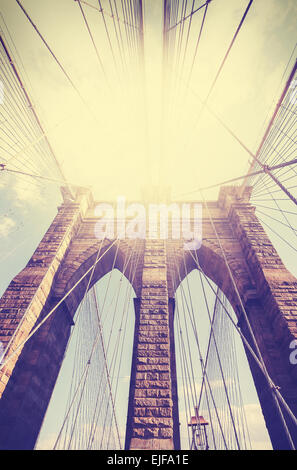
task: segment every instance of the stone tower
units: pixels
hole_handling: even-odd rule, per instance
[[[0,449],[32,449],[36,441],[61,365],[76,310],[88,285],[88,276],[83,277],[94,264],[100,242],[94,235],[96,220],[94,209],[96,205],[89,190],[77,188],[74,196],[63,189],[63,201],[54,220],[25,268],[12,280],[0,301],[0,339],[6,350],[6,358],[16,351],[0,372]],[[255,215],[255,209],[249,202],[250,188],[240,197],[236,187],[222,187],[218,201],[208,202],[203,208],[203,243],[196,254],[203,272],[220,287],[234,308],[242,333],[250,339],[242,305],[247,314],[268,372],[293,412],[297,416],[297,366],[289,363],[290,343],[297,338],[297,281],[286,269]],[[180,445],[173,327],[175,290],[186,274],[197,267],[190,252],[184,250],[181,240],[141,239],[141,256],[133,279],[126,274],[136,293],[135,306],[136,318],[126,437],[126,449],[178,449]],[[273,448],[288,449],[288,441],[272,398],[271,390],[251,355],[246,352]],[[102,248],[105,254],[95,267],[90,287],[112,269],[117,243],[106,238]],[[134,249],[130,239],[120,240],[115,268],[123,270],[125,256]],[[56,306],[55,310],[24,346],[20,346],[32,330]],[[289,416],[284,412],[288,427],[297,447],[297,431]]]

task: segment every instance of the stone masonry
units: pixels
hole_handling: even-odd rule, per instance
[[[169,306],[167,282],[166,246],[165,240],[146,240],[143,267],[141,297],[135,301],[136,323],[134,347],[134,355],[132,365],[129,408],[127,424],[126,443],[126,449],[173,449],[179,446],[179,437],[178,416],[173,399],[177,404],[177,393],[175,365],[170,338],[173,321],[172,301]]]
[[[180,240],[145,239],[139,241],[140,257],[134,276],[130,275],[133,271],[135,240],[104,240],[103,244],[93,235],[97,219],[94,212],[96,204],[88,190],[77,188],[74,198],[63,190],[64,200],[54,220],[27,265],[10,283],[0,302],[0,340],[7,349],[5,359],[19,348],[17,352],[0,372],[0,449],[33,449],[63,360],[75,313],[88,285],[88,275],[76,286],[78,281],[94,263],[99,249],[105,254],[95,268],[90,287],[114,267],[122,271],[127,259],[131,259],[124,273],[132,284],[137,297],[135,301],[135,330],[126,436],[126,449],[159,449],[170,450],[179,448],[179,424],[173,328],[175,290],[190,270],[197,269],[196,257],[203,272],[220,287],[234,308],[242,332],[250,339],[245,313],[251,325],[268,372],[293,412],[297,417],[297,366],[289,362],[290,344],[297,336],[297,280],[285,267],[255,215],[255,208],[249,203],[250,187],[240,196],[236,187],[222,187],[218,201],[211,201],[203,206],[203,245],[194,253],[185,251]],[[288,442],[280,418],[272,399],[271,390],[248,350],[247,356],[272,444],[275,449],[288,449]],[[24,347],[20,346],[32,329],[61,301],[55,312],[27,342]],[[297,430],[289,416],[283,413],[297,448]],[[245,311],[242,310],[236,290],[241,297]],[[232,272],[232,279],[226,266],[225,257]],[[71,294],[63,301],[64,295],[71,290]]]

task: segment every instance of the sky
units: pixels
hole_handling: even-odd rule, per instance
[[[183,53],[177,62],[176,53],[167,68],[167,80],[163,89],[162,52],[162,1],[145,0],[145,94],[142,88],[142,79],[133,54],[127,53],[124,59],[128,64],[127,70],[122,64],[111,19],[107,17],[115,56],[114,60],[100,15],[94,8],[83,5],[100,57],[100,63],[89,36],[77,3],[71,0],[23,0],[23,5],[46,39],[70,78],[71,83],[62,72],[15,1],[0,0],[1,24],[7,35],[4,19],[20,59],[18,63],[38,115],[41,119],[56,156],[69,182],[84,186],[90,186],[97,200],[113,200],[121,194],[128,199],[140,199],[143,188],[155,186],[170,188],[172,197],[177,199],[200,186],[207,186],[245,173],[249,167],[249,156],[200,103],[205,97],[248,2],[244,0],[213,0],[209,6],[207,17],[191,79],[187,82],[202,16],[198,12],[193,18],[191,33],[182,67]],[[297,6],[295,0],[255,0],[248,14],[247,18],[208,102],[211,107],[252,151],[256,150],[273,109],[293,63],[290,58],[296,42],[296,28]],[[1,269],[0,288],[1,293],[16,273],[24,267],[55,214],[61,199],[57,186],[53,184],[45,190],[26,181],[9,178],[0,180],[0,235],[1,239],[0,252]],[[292,272],[297,274],[296,260],[286,248],[278,244],[283,259]],[[247,404],[256,430],[258,404],[255,400]],[[257,445],[269,445],[262,423],[258,429]],[[217,199],[218,189],[213,189],[205,194],[208,199]],[[164,99],[167,115],[161,106]],[[101,2],[107,11],[108,2]],[[92,6],[98,3],[90,0]]]
[[[113,198],[120,193],[129,198],[139,197],[142,186],[159,182],[159,162],[162,161],[162,185],[171,187],[172,194],[176,195],[196,188],[199,181],[205,186],[242,174],[247,170],[249,157],[206,110],[195,127],[201,105],[195,94],[204,98],[248,2],[235,0],[214,0],[210,6],[188,93],[182,111],[179,106],[196,42],[196,33],[191,33],[183,70],[174,67],[175,79],[180,82],[171,100],[177,107],[171,111],[173,117],[179,116],[181,120],[179,133],[174,126],[161,143],[160,138],[161,116],[162,2],[145,1],[146,98],[149,127],[149,164],[147,169],[146,141],[143,135],[140,94],[136,93],[139,84],[137,68],[130,67],[132,77],[120,71],[116,73],[108,43],[97,11],[85,5],[83,6],[104,64],[105,80],[77,3],[72,1],[25,0],[23,4],[69,75],[79,93],[70,85],[15,1],[1,0],[1,9],[32,85],[33,99],[49,133],[51,143],[69,181],[80,184],[91,185],[98,198]],[[292,0],[255,0],[208,103],[250,149],[254,151],[262,135],[264,121],[277,95],[285,69],[295,44],[296,3]],[[197,31],[202,17],[198,12],[193,18],[192,31]],[[209,198],[216,197],[216,191],[209,194]]]

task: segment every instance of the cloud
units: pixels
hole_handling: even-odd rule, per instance
[[[268,434],[265,424],[264,419],[260,405],[256,403],[246,404],[244,408],[246,413],[247,422],[253,450],[271,450],[272,448]]]
[[[41,194],[41,187],[34,184],[27,183],[25,185],[23,181],[16,180],[11,188],[14,192],[15,197],[17,201],[15,205],[19,206],[28,203],[35,205],[43,202],[43,198]]]
[[[15,221],[11,218],[5,215],[0,223],[0,235],[1,237],[5,237],[8,236],[11,231],[15,226],[16,225]]]
[[[257,403],[245,404],[244,406],[247,422],[247,426],[250,438],[252,450],[272,450],[272,446],[270,440],[260,405]],[[189,420],[189,417],[184,409],[181,409],[179,413],[179,419],[182,424],[180,431],[181,433],[181,441],[183,450],[188,448],[188,433],[187,424]],[[199,412],[208,420],[208,413],[204,409]],[[210,429],[209,427],[208,433],[210,433]],[[234,412],[236,407],[233,407]],[[193,411],[192,415],[195,413]]]
[[[1,201],[6,211],[12,211],[12,207],[22,209],[22,214],[26,208],[28,210],[33,206],[37,206],[45,203],[45,195],[49,192],[46,185],[41,185],[40,181],[38,181],[30,177],[25,176],[19,177],[19,175],[3,173],[3,178],[0,178]]]
[[[119,449],[119,443],[116,428],[113,420],[113,429],[111,433],[109,427],[103,424],[98,424],[93,428],[93,422],[79,423],[74,435],[73,440],[69,430],[67,431],[67,435],[63,432],[56,446],[55,450],[65,450],[69,446],[71,450],[80,449],[104,450],[106,448],[115,449]],[[56,432],[48,432],[40,435],[39,439],[36,445],[36,450],[53,450],[60,430],[58,428]],[[125,427],[119,430],[119,437],[123,448],[125,440]],[[76,438],[79,432],[81,436],[81,440],[78,444]],[[92,444],[88,441],[92,435]],[[104,422],[104,416],[102,421]],[[71,440],[71,444],[69,444]]]
[[[44,436],[38,441],[36,446],[36,450],[52,450],[55,444],[57,437],[57,433],[49,433]]]

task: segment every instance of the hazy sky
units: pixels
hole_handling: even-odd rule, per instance
[[[248,156],[206,110],[195,126],[201,106],[194,92],[204,99],[248,2],[244,0],[213,0],[209,7],[188,93],[184,94],[185,86],[202,17],[201,11],[194,15],[183,68],[173,68],[177,82],[169,100],[171,124],[170,133],[161,135],[161,110],[162,2],[145,0],[146,91],[147,99],[149,146],[143,131],[142,97],[138,91],[137,68],[130,67],[130,77],[122,70],[115,37],[114,53],[119,67],[116,73],[100,13],[87,5],[83,6],[104,67],[102,71],[77,3],[71,0],[24,0],[23,4],[71,78],[81,96],[73,89],[16,3],[10,0],[0,0],[1,9],[32,84],[32,96],[49,132],[49,138],[69,180],[84,185],[91,185],[98,198],[113,198],[120,193],[132,198],[137,197],[142,186],[159,180],[160,157],[162,161],[162,185],[171,186],[173,195],[242,174],[248,167]],[[263,123],[277,95],[283,74],[296,41],[296,16],[297,6],[295,0],[255,0],[209,101],[210,106],[220,115],[249,148],[255,150],[263,132]],[[111,32],[113,33],[111,19],[106,17]],[[108,2],[103,2],[103,6],[108,12]],[[208,195],[216,198],[216,190]],[[186,32],[182,46],[184,52]],[[147,147],[149,151],[147,166]]]
[[[96,198],[107,200],[123,194],[127,198],[139,198],[142,187],[153,183],[171,187],[173,196],[243,174],[249,167],[249,156],[206,110],[200,115],[201,105],[197,95],[204,99],[247,5],[248,0],[213,0],[209,7],[204,29],[188,91],[186,85],[202,17],[201,12],[194,15],[187,50],[182,67],[177,67],[174,56],[167,71],[167,80],[162,90],[162,0],[145,0],[145,39],[146,97],[142,95],[140,78],[134,55],[127,54],[123,59],[129,63],[128,72],[123,68],[110,18],[106,18],[114,47],[114,62],[100,13],[88,6],[83,6],[89,22],[103,66],[99,63],[77,3],[72,0],[22,0],[23,4],[71,78],[76,90],[72,87],[55,62],[15,1],[0,0],[1,11],[22,61],[27,78],[26,82],[37,111],[42,119],[50,141],[69,181],[81,185],[91,185]],[[296,42],[297,5],[295,0],[255,0],[209,101],[210,105],[251,150],[255,150],[263,135],[265,121],[271,113],[292,65],[288,62]],[[21,187],[14,183],[7,188],[0,181],[1,199],[1,217],[0,230],[1,242],[0,261],[6,265],[0,280],[0,292],[25,264],[56,212],[59,197],[54,188],[51,199],[34,186]],[[259,404],[249,402],[251,418],[254,422],[259,444],[267,441],[263,426],[259,426]],[[167,119],[162,121],[162,101],[165,91]],[[217,198],[217,190],[207,192],[207,198]],[[148,128],[146,134],[144,109],[147,113]],[[287,262],[296,268],[296,262],[292,258]],[[103,7],[108,11],[108,1],[102,1]],[[181,49],[183,58],[185,40],[185,34]],[[96,0],[89,0],[90,5],[97,5]]]

